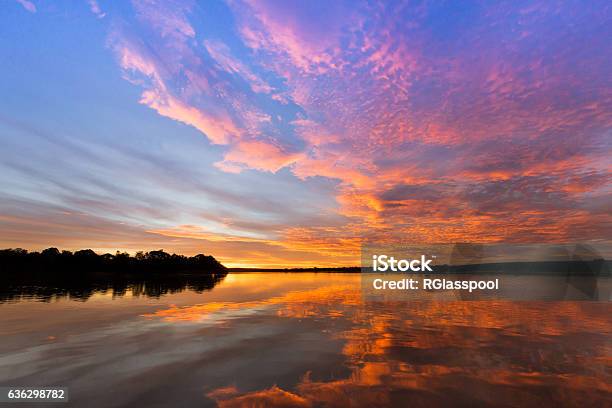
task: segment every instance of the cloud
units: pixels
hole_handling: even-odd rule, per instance
[[[236,74],[248,81],[253,92],[260,93],[269,93],[273,91],[273,88],[259,77],[247,66],[232,56],[230,50],[225,44],[218,41],[212,41],[208,40],[203,43],[208,53],[220,66],[225,72]]]
[[[225,159],[218,164],[218,168],[235,173],[242,167],[270,171],[275,171],[295,161],[297,156],[290,147],[283,146],[283,142],[268,134],[265,141],[253,138],[263,136],[264,130],[271,121],[271,116],[252,103],[251,97],[240,82],[223,80],[223,75],[232,75],[247,83],[252,92],[270,94],[274,89],[262,79],[245,64],[234,58],[226,44],[213,41],[204,41],[205,54],[190,41],[195,37],[195,30],[189,22],[187,16],[192,6],[189,1],[169,10],[149,2],[140,1],[135,3],[139,18],[158,35],[158,41],[151,45],[149,40],[140,38],[126,27],[116,27],[110,36],[109,43],[114,50],[128,80],[144,88],[140,102],[155,110],[161,115],[192,126],[201,131],[213,144],[228,145]],[[178,81],[182,84],[178,89],[174,86]]]
[[[35,13],[37,12],[37,9],[34,3],[30,1],[26,0],[15,0],[25,8],[28,12]]]
[[[102,11],[97,0],[88,0],[88,3],[90,7],[91,12],[101,19],[105,17],[106,13]]]
[[[306,72],[321,72],[329,69],[332,62],[334,52],[338,49],[339,44],[337,35],[340,28],[337,23],[339,17],[346,18],[351,10],[347,5],[337,2],[323,6],[312,2],[307,3],[297,2],[285,2],[281,3],[269,2],[244,1],[232,3],[233,8],[238,16],[249,20],[249,24],[241,27],[241,34],[248,45],[253,49],[271,51],[287,57],[292,65]]]
[[[243,169],[252,169],[275,172],[299,160],[301,155],[297,153],[290,153],[283,151],[283,149],[276,145],[265,141],[253,140],[243,140],[234,145],[230,151],[225,155],[223,161],[216,163],[217,167],[230,172],[239,172]]]
[[[143,75],[145,80],[141,80],[137,77],[128,77],[132,81],[145,87],[139,102],[156,110],[159,114],[192,126],[199,130],[209,138],[213,143],[222,144],[228,143],[231,138],[237,136],[239,130],[228,115],[222,111],[215,113],[207,112],[190,105],[174,95],[166,84],[164,77],[168,75],[155,59],[137,46],[115,33],[111,38],[112,46],[116,53],[120,64],[128,75],[133,73]]]
[[[175,40],[182,41],[187,38],[193,38],[195,35],[195,30],[187,19],[187,15],[193,7],[193,1],[175,1],[160,3],[153,0],[134,0],[132,3],[138,16],[141,20],[145,21],[153,28],[158,31],[161,37],[165,38],[169,37]]]

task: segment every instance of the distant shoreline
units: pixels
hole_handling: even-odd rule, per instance
[[[352,273],[360,273],[362,268],[357,266],[355,267],[324,267],[302,268],[227,268],[227,271],[231,273],[250,272],[329,272]]]
[[[576,275],[599,276],[610,276],[612,269],[612,261],[600,259],[588,260],[552,261],[524,262],[504,262],[460,265],[434,265],[432,274],[496,274],[519,275]],[[341,267],[287,268],[227,268],[228,273],[242,273],[257,272],[264,273],[268,272],[273,273],[358,273],[366,272],[360,267]]]

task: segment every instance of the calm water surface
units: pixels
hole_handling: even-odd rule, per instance
[[[96,293],[84,300],[61,297],[44,301],[22,298],[0,304],[0,385],[21,386],[67,386],[70,390],[70,402],[60,406],[115,407],[210,406],[297,406],[364,407],[387,406],[561,406],[600,407],[612,405],[612,309],[609,302],[414,301],[410,302],[363,302],[359,274],[321,274],[245,273],[229,275],[213,289],[199,293],[190,289],[154,297],[132,294]]]

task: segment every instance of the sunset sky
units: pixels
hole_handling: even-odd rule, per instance
[[[2,0],[0,10],[0,247],[82,249],[104,252],[162,249],[183,254],[210,253],[227,265],[267,267],[357,265],[362,240],[419,242],[575,242],[611,240],[612,234],[612,18],[610,1],[472,2],[242,1],[72,1]]]

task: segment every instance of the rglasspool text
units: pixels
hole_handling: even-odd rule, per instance
[[[466,290],[471,293],[476,290],[495,290],[499,289],[499,279],[487,280],[456,280],[441,278],[423,278],[422,280],[413,278],[409,278],[393,280],[389,280],[378,278],[372,281],[374,290],[417,290],[421,289],[426,290]]]

